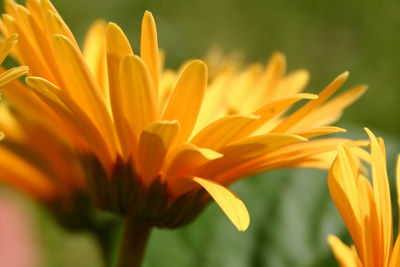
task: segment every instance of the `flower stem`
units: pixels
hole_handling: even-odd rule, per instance
[[[147,243],[151,231],[151,227],[149,224],[132,220],[125,220],[125,228],[119,256],[118,267],[140,267],[143,261]]]

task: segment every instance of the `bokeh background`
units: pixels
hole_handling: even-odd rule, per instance
[[[346,111],[341,121],[336,124],[349,130],[341,136],[356,138],[367,138],[361,127],[367,126],[385,139],[388,149],[388,167],[392,188],[394,188],[394,165],[396,156],[400,151],[400,77],[398,73],[400,69],[400,1],[394,0],[377,1],[367,0],[362,1],[350,0],[323,1],[313,0],[297,1],[229,0],[157,0],[52,0],[54,4],[81,44],[89,25],[96,19],[100,18],[118,23],[127,34],[134,48],[138,51],[141,18],[145,10],[150,10],[156,18],[160,47],[166,51],[166,67],[176,68],[188,58],[202,58],[210,46],[218,45],[227,52],[240,51],[246,64],[254,61],[265,62],[274,51],[282,51],[287,57],[288,71],[304,67],[312,73],[307,92],[318,92],[336,76],[348,69],[351,75],[344,88],[366,83],[370,88],[363,97]],[[180,230],[155,230],[151,238],[145,264],[146,267],[161,266],[181,267],[186,266],[212,267],[223,266],[239,267],[252,266],[337,266],[326,241],[327,234],[335,234],[350,242],[347,232],[329,196],[326,181],[327,173],[323,171],[307,170],[283,170],[262,174],[240,182],[231,188],[245,201],[253,220],[248,231],[244,233],[237,232],[214,203],[195,222]],[[0,195],[13,203],[18,203],[20,211],[26,219],[39,266],[103,266],[98,245],[89,233],[74,233],[63,230],[44,208],[8,188],[0,186]],[[395,204],[395,220],[397,220],[397,208]],[[393,190],[392,199],[396,196]]]

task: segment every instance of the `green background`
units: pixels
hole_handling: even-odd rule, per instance
[[[126,32],[134,47],[138,50],[141,17],[146,9],[151,11],[156,19],[160,45],[167,53],[166,66],[175,68],[187,58],[201,58],[210,46],[217,44],[227,51],[238,50],[242,52],[246,63],[257,61],[265,62],[273,51],[282,51],[287,57],[288,69],[305,68],[311,72],[311,80],[307,92],[318,92],[336,76],[348,69],[351,75],[344,88],[359,84],[369,84],[369,90],[361,99],[347,110],[338,125],[349,129],[346,137],[367,138],[361,127],[367,126],[385,139],[388,147],[388,165],[392,188],[396,155],[400,150],[399,128],[400,100],[399,72],[400,68],[400,1],[319,1],[273,1],[251,0],[247,1],[177,0],[144,1],[112,0],[53,0],[54,4],[81,44],[90,23],[99,17],[115,22]],[[250,212],[252,220],[249,230],[243,233],[237,232],[216,205],[212,204],[195,222],[184,228],[172,231],[156,230],[151,237],[145,266],[200,266],[228,266],[232,267],[257,266],[336,266],[326,241],[327,235],[331,233],[339,235],[351,243],[341,220],[329,196],[326,183],[327,172],[311,170],[286,170],[269,172],[235,184],[232,188],[245,202]],[[73,233],[62,230],[44,209],[20,196],[13,196],[19,201],[25,203],[24,207],[34,222],[41,247],[43,266],[102,266],[97,243],[89,233]]]

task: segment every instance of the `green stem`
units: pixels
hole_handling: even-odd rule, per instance
[[[120,250],[119,258],[118,267],[140,267],[143,261],[147,243],[151,230],[151,226],[147,223],[130,220],[125,220],[125,228],[122,242]]]

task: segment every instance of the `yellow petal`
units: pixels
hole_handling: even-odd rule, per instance
[[[330,194],[334,202],[336,207],[345,223],[356,246],[360,248],[362,247],[362,229],[360,224],[363,220],[360,215],[359,200],[356,183],[352,174],[353,172],[349,166],[349,164],[346,151],[341,147],[338,156],[334,162],[328,176],[328,186]]]
[[[300,167],[316,167],[325,169],[325,170],[330,168],[335,157],[336,157],[337,143],[344,143],[351,148],[369,145],[366,141],[359,140],[355,141],[341,138],[328,138],[324,139],[313,140],[306,142],[301,142],[276,149],[250,161],[234,169],[223,174],[219,179],[223,179],[224,183],[228,180],[232,182],[239,178],[253,174],[281,168]]]
[[[356,252],[352,249],[350,248],[346,245],[338,238],[336,236],[330,235],[328,238],[328,242],[338,262],[341,267],[361,267],[361,264],[359,263],[359,259]]]
[[[359,195],[361,212],[363,220],[361,226],[362,236],[363,242],[362,247],[358,248],[359,253],[361,258],[365,264],[365,266],[378,266],[382,261],[383,252],[382,239],[381,226],[376,203],[372,186],[368,178],[361,175],[358,181]]]
[[[169,157],[169,159],[166,164],[165,173],[162,178],[170,183],[172,183],[175,178],[186,176],[195,176],[194,171],[203,165],[208,162],[222,157],[223,155],[217,152],[210,149],[199,148],[189,143],[178,145],[173,151]]]
[[[178,121],[158,121],[150,124],[145,127],[140,137],[138,149],[138,163],[140,175],[145,186],[150,186],[157,177],[158,176],[167,154],[175,142],[180,130],[180,126]]]
[[[294,134],[302,136],[306,138],[311,138],[319,136],[331,134],[336,133],[341,133],[346,132],[346,130],[342,128],[333,126],[321,126],[310,129],[303,130],[297,131],[295,131]]]
[[[90,69],[96,78],[97,82],[101,89],[107,105],[109,108],[109,99],[108,80],[106,56],[106,52],[105,35],[106,25],[105,21],[101,20],[96,20],[91,26],[86,36],[83,48],[83,54],[86,61]]]
[[[60,130],[62,127],[62,122],[60,126],[60,121],[55,119],[55,115],[47,105],[40,99],[30,90],[27,90],[26,86],[19,82],[20,81],[16,81],[11,84],[7,85],[1,89],[1,92],[17,107],[36,118],[38,122],[48,126],[49,129]],[[0,72],[4,70],[2,68],[0,65]],[[46,117],[40,115],[42,114],[47,114]]]
[[[400,156],[399,154],[397,158],[396,171],[396,184],[397,196],[397,201],[399,211],[400,209]],[[400,218],[399,220],[399,226],[400,224]]]
[[[249,137],[229,144],[222,148],[219,152],[225,156],[203,166],[199,172],[199,176],[209,178],[213,177],[214,178],[223,173],[239,166],[253,159],[271,152],[282,147],[297,143],[306,141],[307,139],[299,136],[284,134],[268,134],[266,135]]]
[[[400,236],[399,234],[396,240],[394,248],[392,252],[391,258],[390,259],[389,267],[395,267],[400,266]]]
[[[65,36],[78,48],[80,48],[79,47],[72,33],[60,15],[52,4],[49,0],[40,0],[41,9],[43,14],[45,18],[46,27],[47,27],[49,31],[57,32]],[[48,10],[51,14],[52,15],[48,15]]]
[[[133,55],[127,55],[122,58],[119,73],[120,71],[120,81],[122,92],[122,104],[124,108],[125,115],[135,136],[140,136],[143,129],[146,125],[156,120],[157,116],[157,111],[155,91],[149,72],[143,61],[140,57]]]
[[[250,223],[250,217],[248,211],[246,207],[239,197],[229,190],[219,184],[212,181],[196,177],[192,179],[199,184],[208,192],[239,231],[245,231],[248,227]]]
[[[296,124],[295,128],[298,129],[310,127],[316,125],[328,125],[333,123],[339,119],[343,111],[346,107],[350,105],[363,95],[367,89],[367,85],[361,85],[350,89],[332,99],[321,106],[315,110],[300,122],[301,123]]]
[[[19,25],[21,21],[15,21],[11,16],[7,15],[3,15],[3,19],[4,23],[10,32],[18,32],[18,42],[16,46],[17,49],[13,50],[15,52],[19,62],[21,65],[25,65],[30,67],[30,73],[34,75],[42,76],[53,81],[55,81],[54,77],[51,70],[46,62],[45,58],[47,55],[41,52],[42,45],[45,49],[47,41],[39,44],[38,46],[37,40],[30,30],[32,29],[31,25]],[[28,22],[30,21],[29,17],[24,20],[20,20]],[[24,11],[22,15],[29,16]],[[52,49],[46,50],[48,51]]]
[[[27,8],[31,14],[34,21],[43,28],[45,24],[44,21],[43,13],[40,4],[40,0],[26,0],[26,6]]]
[[[53,109],[68,127],[73,132],[79,136],[83,136],[83,139],[89,143],[92,149],[102,162],[106,168],[111,168],[111,162],[110,153],[103,138],[96,127],[81,109],[62,91],[54,85],[42,78],[36,77],[28,77],[25,79],[28,86],[48,105]]]
[[[209,148],[217,151],[232,140],[233,138],[252,122],[259,118],[259,116],[251,115],[228,115],[212,123],[206,127],[193,137],[191,141],[194,145],[205,148]]]
[[[197,119],[198,115],[203,99],[207,83],[207,69],[205,64],[199,60],[194,60],[186,65],[179,79],[171,96],[162,120],[178,120],[182,126],[179,140],[184,141],[188,139],[191,134]]]
[[[291,72],[287,75],[281,82],[277,91],[279,91],[279,95],[288,97],[298,93],[302,91],[307,84],[309,80],[309,76],[310,76],[308,71],[303,69],[302,69]]]
[[[148,68],[152,78],[156,91],[156,95],[158,95],[159,80],[160,64],[157,35],[156,26],[153,16],[150,12],[146,11],[143,17],[142,25],[141,40],[141,48],[140,53],[141,57],[146,64]]]
[[[373,185],[375,197],[380,214],[383,234],[383,241],[384,255],[383,262],[387,265],[389,261],[389,256],[391,252],[393,243],[393,231],[392,212],[390,192],[388,179],[386,167],[386,155],[383,153],[386,152],[382,148],[374,134],[367,128],[364,128],[368,135],[371,141],[371,147],[372,165],[371,163]]]
[[[260,118],[252,123],[237,136],[236,139],[239,139],[247,136],[251,134],[266,123],[271,119],[281,113],[292,105],[301,100],[306,99],[316,99],[318,96],[311,94],[298,94],[286,98],[278,99],[268,103],[260,108],[253,113],[258,116],[259,114]]]
[[[114,157],[116,149],[114,134],[111,117],[108,111],[100,90],[85,61],[82,55],[69,39],[62,35],[52,35],[52,44],[57,56],[58,64],[63,67],[63,75],[64,81],[72,98],[96,125],[100,130],[100,131]]]
[[[271,57],[267,64],[264,74],[260,78],[260,79],[253,90],[254,90],[250,96],[246,96],[251,100],[244,103],[246,109],[252,109],[260,107],[264,103],[265,99],[275,99],[277,96],[277,90],[280,82],[284,76],[286,69],[286,60],[285,56],[281,53],[275,52]]]
[[[335,93],[346,80],[349,74],[350,73],[346,72],[338,76],[338,77],[333,81],[319,94],[317,99],[312,100],[305,105],[287,118],[282,121],[278,126],[274,128],[271,132],[284,132],[288,130],[294,126],[314,110],[324,102],[334,93]]]
[[[3,147],[0,147],[0,181],[5,181],[10,184],[20,189],[44,200],[48,200],[52,198],[56,195],[56,189],[48,177],[47,177],[39,170],[35,168],[35,167],[28,163],[28,161],[13,153]]]
[[[73,35],[66,24],[63,22],[62,18],[51,10],[47,10],[45,14],[45,18],[46,28],[49,35],[53,35],[58,34],[62,35],[68,38],[74,46],[78,49],[79,49],[79,47]]]
[[[11,69],[5,72],[0,75],[0,88],[1,88],[6,85],[24,75],[28,73],[29,72],[29,68],[25,66],[20,66]]]
[[[360,210],[360,204],[358,198],[358,191],[357,187],[358,179],[358,173],[359,167],[357,162],[354,156],[349,148],[346,145],[340,144],[338,146],[338,164],[340,172],[336,174],[338,180],[344,188],[344,189],[350,200],[353,209],[356,214],[357,218],[361,219],[362,218]]]
[[[123,159],[126,160],[131,156],[131,147],[134,147],[138,140],[139,136],[136,136],[133,141],[129,136],[129,135],[126,123],[127,120],[124,115],[123,99],[121,86],[120,83],[120,64],[123,57],[128,54],[133,55],[133,52],[128,39],[120,28],[115,23],[109,23],[106,28],[106,44],[107,62],[108,76],[110,100],[114,121],[119,142],[119,150]]]
[[[15,33],[11,35],[1,44],[0,51],[0,64],[2,63],[9,53],[13,47],[17,42],[18,35],[19,34]]]

